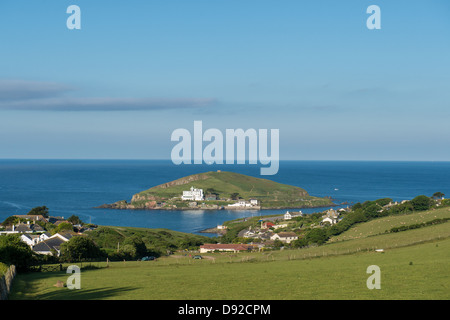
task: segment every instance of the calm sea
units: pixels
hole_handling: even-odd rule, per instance
[[[253,215],[266,215],[286,212],[284,210],[240,211],[156,211],[94,209],[95,206],[120,200],[130,200],[133,194],[165,182],[196,173],[215,170],[230,171],[273,180],[279,182],[304,188],[313,196],[330,196],[338,203],[348,202],[349,204],[387,197],[397,200],[411,199],[418,195],[424,194],[429,196],[438,191],[450,196],[450,162],[381,162],[359,161],[282,161],[277,176],[259,176],[260,167],[256,165],[189,165],[175,166],[171,161],[155,160],[144,161],[118,160],[0,160],[0,222],[12,214],[26,214],[31,208],[44,205],[48,207],[51,215],[67,217],[77,214],[83,221],[103,225],[126,226],[156,228],[166,228],[182,232],[197,233],[202,230],[220,224],[225,221]],[[325,210],[321,209],[302,209],[303,212],[310,213]]]

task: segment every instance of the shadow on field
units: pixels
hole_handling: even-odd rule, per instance
[[[55,288],[54,284],[59,280],[65,283],[68,275],[64,272],[53,272],[33,273],[31,272],[18,274],[13,282],[11,290],[10,299],[15,300],[31,299],[36,300],[98,300],[119,297],[125,293],[138,289],[138,287],[129,286],[123,287],[106,287],[89,289],[87,288],[83,289],[83,281],[81,284],[81,289],[75,289],[71,290],[66,287],[59,288]],[[51,284],[45,285],[43,287],[42,283],[48,283],[50,278]],[[46,288],[51,289],[50,293]]]
[[[82,288],[78,290],[76,289],[70,290],[66,288],[61,288],[61,290],[48,293],[40,294],[36,294],[34,299],[41,300],[98,300],[105,299],[121,295],[125,292],[136,290],[138,288],[130,287],[123,287],[121,288],[112,288],[90,289],[84,289]]]

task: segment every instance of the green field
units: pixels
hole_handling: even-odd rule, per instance
[[[107,269],[103,263],[92,263],[100,269],[81,270],[81,290],[72,290],[52,286],[59,280],[66,282],[68,275],[62,272],[20,274],[16,277],[10,299],[79,299],[188,300],[198,299],[215,300],[242,300],[353,299],[450,299],[450,222],[396,233],[384,233],[386,227],[408,224],[416,218],[416,214],[381,218],[357,225],[353,228],[373,230],[372,224],[378,221],[382,225],[376,235],[331,242],[322,246],[299,249],[233,254],[217,253],[205,254],[203,260],[195,260],[182,254],[177,254],[154,261],[135,261],[110,263]],[[381,271],[381,289],[369,290],[365,284],[369,275],[366,271],[369,265],[378,265]],[[424,219],[432,218],[432,214],[445,215],[447,208],[425,212]],[[383,253],[375,252],[379,248],[385,249]],[[346,232],[355,232],[352,228]]]
[[[362,238],[384,233],[394,227],[411,225],[413,224],[431,221],[437,219],[450,218],[450,208],[447,207],[433,210],[418,212],[410,214],[384,217],[373,220],[366,223],[358,224],[348,230],[337,236],[333,237],[330,241],[336,241],[356,239]]]

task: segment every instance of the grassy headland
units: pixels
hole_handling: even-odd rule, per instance
[[[297,208],[331,206],[334,205],[330,199],[310,196],[307,191],[299,187],[279,183],[266,179],[257,178],[232,172],[208,172],[189,176],[160,185],[151,188],[134,195],[129,203],[125,200],[119,201],[113,204],[100,206],[105,208],[128,209],[218,209],[236,202],[237,199],[254,199],[258,200],[260,204],[259,209],[290,208]],[[203,190],[205,194],[212,193],[218,198],[214,200],[207,200],[201,201],[202,205],[195,207],[189,206],[189,201],[183,201],[180,198],[184,191],[189,190],[191,186]]]

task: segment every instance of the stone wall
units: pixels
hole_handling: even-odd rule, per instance
[[[8,268],[8,269],[5,273],[0,279],[0,300],[6,300],[8,297],[13,280],[16,274],[16,267],[13,265]]]

